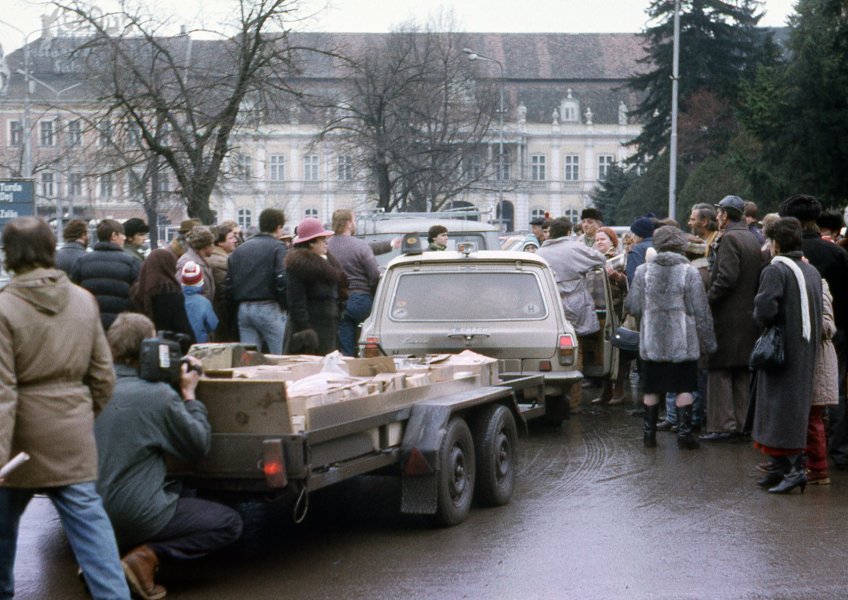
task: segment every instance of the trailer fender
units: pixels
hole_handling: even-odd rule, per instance
[[[435,514],[437,510],[438,490],[438,479],[437,466],[439,462],[438,452],[449,421],[453,413],[453,407],[444,405],[414,405],[402,441],[400,462],[402,487],[401,512],[409,514]]]

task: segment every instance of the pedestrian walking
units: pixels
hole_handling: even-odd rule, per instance
[[[14,563],[20,518],[35,492],[46,494],[55,507],[90,592],[95,599],[126,599],[130,597],[120,562],[114,532],[96,490],[97,456],[93,432],[95,415],[102,410],[111,395],[115,380],[110,353],[99,317],[97,304],[91,295],[70,282],[64,272],[55,268],[55,235],[43,220],[27,216],[7,223],[2,234],[6,268],[15,274],[9,283],[0,290],[0,466],[23,450],[32,458],[6,477],[0,486],[0,597],[11,598],[14,594]]]
[[[218,325],[218,319],[213,310],[212,304],[202,293],[204,278],[202,270],[196,263],[189,261],[183,267],[181,277],[182,290],[185,298],[185,309],[192,328],[196,343],[207,343]]]
[[[662,226],[653,232],[652,243],[658,253],[652,262],[641,265],[636,271],[625,305],[627,312],[640,319],[640,374],[644,391],[645,413],[643,427],[643,442],[646,447],[655,447],[659,400],[667,393],[676,393],[677,431],[678,448],[696,449],[700,445],[692,433],[692,391],[697,389],[698,360],[702,353],[712,353],[716,347],[712,318],[700,275],[684,256],[688,243],[687,237],[678,227]]]
[[[70,276],[71,271],[76,261],[87,253],[89,241],[88,227],[85,221],[77,219],[73,219],[66,224],[63,230],[63,238],[65,242],[62,246],[56,253],[56,266]]]
[[[801,225],[797,219],[789,217],[781,219],[770,228],[773,258],[770,264],[764,268],[754,303],[754,317],[760,327],[781,326],[783,334],[785,363],[780,367],[755,371],[756,389],[752,436],[756,447],[771,459],[767,474],[758,484],[773,493],[788,493],[798,486],[803,493],[807,483],[804,462],[804,450],[807,444],[807,428],[812,402],[816,355],[821,335],[823,314],[821,277],[816,269],[803,261]]]

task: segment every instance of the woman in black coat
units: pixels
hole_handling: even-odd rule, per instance
[[[778,324],[783,326],[784,336],[785,364],[777,369],[756,371],[756,399],[752,435],[756,447],[771,458],[767,476],[758,484],[773,493],[787,493],[798,486],[803,491],[807,482],[803,455],[807,440],[807,424],[812,401],[816,353],[821,334],[823,300],[821,278],[816,269],[802,261],[802,236],[800,224],[796,218],[786,217],[775,223],[768,231],[774,257],[762,271],[759,289],[754,301],[753,315],[758,324],[764,327]]]
[[[334,233],[325,229],[316,218],[306,218],[297,226],[297,235],[293,241],[293,249],[287,253],[284,263],[286,269],[288,313],[289,318],[285,336],[284,354],[309,354],[324,355],[332,352],[338,348],[338,327],[341,305],[345,299],[347,281],[341,266],[328,252],[327,238]]]

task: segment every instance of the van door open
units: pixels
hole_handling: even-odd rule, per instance
[[[604,268],[598,267],[587,274],[586,283],[594,301],[596,314],[600,323],[600,331],[581,338],[583,357],[583,373],[585,377],[598,378],[609,378],[614,376],[618,368],[618,350],[610,343],[614,332],[619,325],[620,318],[613,306],[611,284]]]

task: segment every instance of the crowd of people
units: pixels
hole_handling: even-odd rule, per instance
[[[180,334],[189,342],[236,341],[272,354],[356,354],[356,327],[369,315],[380,273],[374,256],[398,247],[400,240],[372,245],[358,238],[352,210],[336,210],[329,230],[315,218],[302,219],[290,236],[282,210],[267,208],[260,214],[258,232],[246,238],[235,221],[208,228],[192,218],[183,222],[169,245],[144,253],[149,227],[140,219],[100,221],[92,251],[85,221],[71,220],[64,229],[65,244],[57,251],[54,233],[42,220],[28,216],[10,222],[2,232],[6,267],[15,274],[0,295],[0,466],[24,449],[32,458],[0,482],[0,596],[14,595],[13,569],[19,518],[35,491],[44,491],[56,507],[87,584],[94,598],[128,598],[130,587],[140,598],[159,600],[168,593],[154,578],[160,559],[190,559],[232,544],[241,535],[241,517],[229,508],[183,494],[166,479],[165,455],[192,462],[210,450],[211,430],[204,406],[195,395],[198,379],[193,360],[182,367],[178,389],[139,376],[142,343],[162,330]],[[618,370],[603,382],[597,403],[622,404],[630,371],[639,372],[643,445],[655,448],[658,431],[676,431],[678,447],[692,450],[707,442],[751,439],[768,459],[755,466],[764,473],[759,485],[776,494],[830,482],[828,454],[837,468],[848,468],[848,416],[844,410],[848,315],[848,255],[841,216],[824,212],[815,197],[796,195],[783,202],[778,213],[758,220],[756,206],[735,196],[692,207],[685,231],[676,221],[645,215],[635,220],[621,240],[596,208],[585,209],[576,225],[566,218],[534,218],[522,249],[544,258],[552,267],[565,312],[580,342],[576,368],[582,368],[587,340],[601,330],[596,298],[610,285],[613,311],[620,322],[639,332],[639,356],[621,356]],[[752,369],[748,358],[761,333],[775,328],[784,343],[781,367]],[[429,251],[446,250],[449,231],[436,225],[428,233]],[[572,413],[580,412],[584,387],[579,382],[566,391]]]
[[[848,315],[848,247],[842,215],[823,211],[819,201],[808,195],[791,196],[781,204],[778,213],[766,215],[760,224],[756,205],[731,194],[714,205],[697,203],[689,212],[687,232],[675,221],[648,214],[633,221],[620,246],[615,231],[604,226],[602,214],[594,207],[582,211],[579,236],[570,236],[571,223],[566,219],[534,219],[524,249],[545,257],[554,269],[565,312],[582,341],[599,330],[595,313],[599,303],[588,301],[584,284],[599,285],[590,273],[603,264],[614,299],[612,309],[627,328],[638,330],[639,350],[635,362],[622,352],[618,371],[602,382],[601,395],[591,402],[621,404],[631,368],[638,377],[645,447],[657,446],[657,431],[676,431],[679,448],[696,449],[704,442],[750,440],[768,459],[755,466],[766,474],[758,484],[774,493],[787,493],[806,484],[829,484],[828,453],[836,468],[848,468],[848,418],[845,413],[846,319]],[[752,367],[751,354],[762,333],[776,327],[783,349],[780,367]],[[576,388],[569,393],[572,412],[580,412],[581,396]]]

